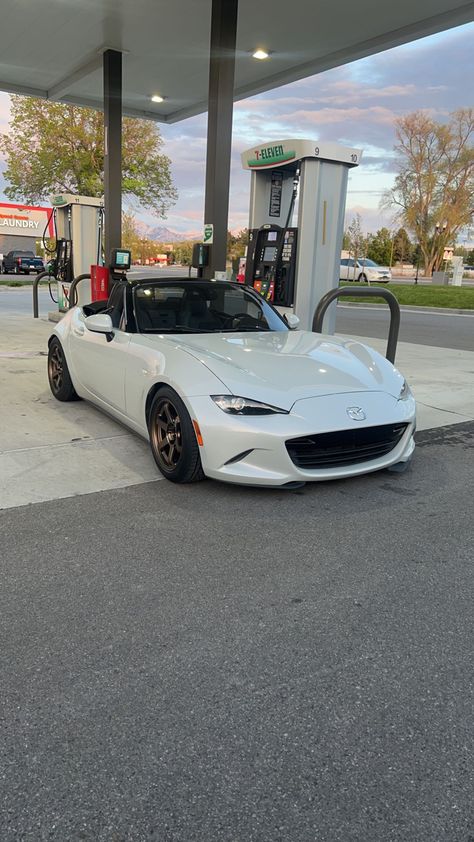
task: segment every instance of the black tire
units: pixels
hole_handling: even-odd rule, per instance
[[[4,274],[8,274],[9,273],[4,264],[3,263],[2,270]]]
[[[363,283],[367,282],[367,276],[363,273],[361,273],[358,278],[358,282]]]
[[[148,425],[151,450],[156,463],[160,471],[166,479],[176,483],[190,483],[200,481],[204,478],[196,435],[191,419],[185,405],[177,393],[169,387],[161,387],[157,392],[153,400],[149,414]]]
[[[53,395],[58,401],[65,402],[78,400],[80,399],[75,390],[72,382],[63,349],[58,339],[53,338],[49,346],[48,357],[48,378],[51,391]]]

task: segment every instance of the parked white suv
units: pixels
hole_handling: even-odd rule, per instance
[[[340,279],[344,280],[364,282],[372,282],[376,281],[386,283],[390,281],[392,277],[390,268],[381,266],[369,259],[365,258],[357,261],[347,258],[341,258],[340,264]]]

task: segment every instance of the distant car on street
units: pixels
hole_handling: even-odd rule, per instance
[[[4,274],[12,272],[16,274],[30,274],[30,272],[40,273],[44,271],[44,263],[42,259],[35,256],[34,251],[27,251],[13,250],[4,255],[1,266]]]
[[[340,264],[340,279],[345,280],[361,282],[371,282],[378,281],[384,283],[389,282],[392,278],[391,268],[387,267],[381,266],[372,260],[365,258],[360,260],[356,260],[348,258],[342,258]]]

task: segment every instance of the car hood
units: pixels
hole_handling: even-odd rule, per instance
[[[180,347],[204,365],[234,394],[262,401],[289,410],[297,400],[342,392],[385,391],[398,398],[403,382],[403,377],[392,364],[370,347],[349,338],[329,336],[302,331],[257,333],[224,333],[188,336],[180,336]]]

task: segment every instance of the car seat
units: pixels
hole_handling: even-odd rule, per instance
[[[187,294],[181,314],[182,322],[185,326],[199,330],[208,330],[219,329],[221,326],[220,320],[208,308],[206,299],[199,293],[194,291]]]

